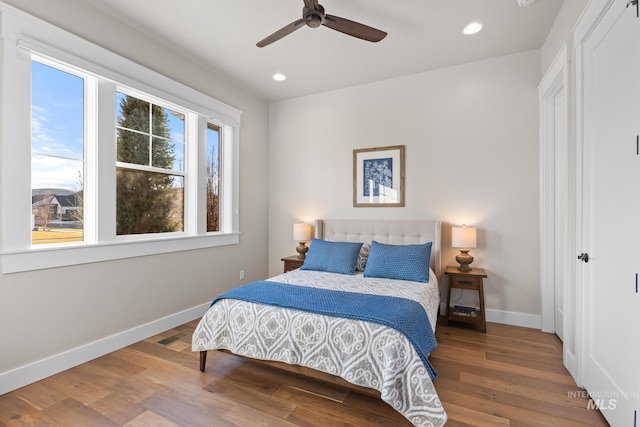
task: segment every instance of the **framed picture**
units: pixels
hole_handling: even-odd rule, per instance
[[[353,150],[353,207],[404,207],[404,167],[405,145],[400,146],[378,147],[374,148]]]

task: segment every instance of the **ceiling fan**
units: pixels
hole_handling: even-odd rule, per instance
[[[305,25],[312,28],[316,28],[323,25],[327,27],[351,36],[372,42],[377,42],[386,37],[387,33],[369,26],[340,17],[326,14],[324,9],[318,2],[318,0],[304,0],[304,5],[301,18],[284,27],[255,44],[259,47],[264,47],[292,33]]]

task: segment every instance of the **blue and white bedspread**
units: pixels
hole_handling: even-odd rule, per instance
[[[375,389],[381,392],[381,398],[417,426],[442,426],[446,421],[446,415],[433,385],[429,365],[425,363],[424,351],[418,351],[407,336],[398,330],[375,321],[321,314],[312,310],[288,308],[236,299],[225,298],[215,302],[202,319],[193,335],[192,351],[226,349],[236,354],[258,359],[279,361],[304,366],[339,376],[354,384]],[[316,288],[352,292],[369,295],[382,295],[410,299],[423,306],[430,320],[424,324],[424,337],[433,336],[439,301],[438,281],[432,273],[428,284],[398,280],[366,278],[361,275],[352,276],[306,270],[296,270],[268,279],[278,288],[285,283]]]

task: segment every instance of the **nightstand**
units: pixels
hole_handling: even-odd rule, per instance
[[[295,256],[291,256],[280,259],[284,262],[284,271],[285,273],[289,271],[297,269],[303,265],[304,259],[300,259],[297,255],[293,255]]]
[[[444,321],[445,326],[451,321],[455,321],[476,324],[480,325],[482,332],[486,332],[486,322],[484,302],[483,279],[487,277],[485,270],[480,268],[473,268],[469,271],[460,271],[456,267],[448,266],[445,271],[445,275],[449,276],[448,282],[447,301],[446,313]],[[455,308],[450,306],[451,289],[463,289],[478,291],[480,309],[478,310],[465,307],[459,307]]]

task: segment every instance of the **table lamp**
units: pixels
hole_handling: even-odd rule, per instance
[[[305,259],[308,248],[305,244],[305,242],[310,241],[312,237],[312,227],[310,224],[302,223],[296,223],[293,227],[293,239],[299,242],[299,245],[296,249],[298,253],[298,259]]]
[[[461,227],[452,227],[452,247],[456,248],[460,248],[460,253],[455,258],[460,265],[456,268],[461,271],[469,271],[472,269],[468,266],[473,262],[473,257],[469,253],[469,248],[476,248],[476,228],[467,226],[463,224]]]

